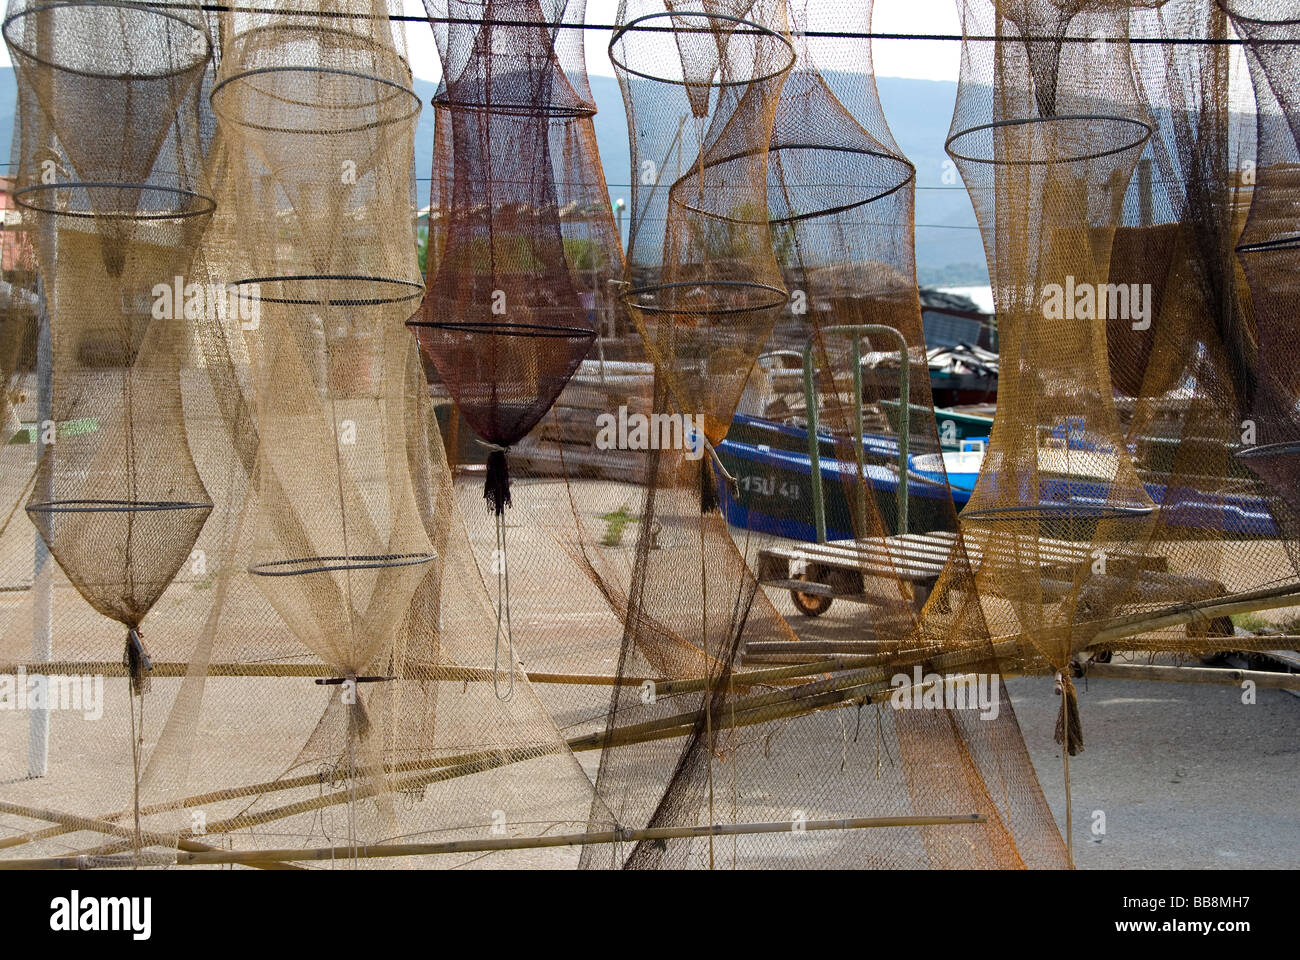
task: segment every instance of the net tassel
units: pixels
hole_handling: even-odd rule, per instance
[[[701,514],[707,514],[719,510],[720,506],[710,457],[701,457],[700,464],[699,480],[700,486],[700,506]]]
[[[360,739],[364,739],[370,730],[371,724],[368,713],[361,694],[359,685],[355,674],[349,674],[346,679],[349,683],[343,687],[345,691],[350,689],[352,693],[352,701],[348,705],[349,730]]]
[[[152,670],[151,658],[148,650],[136,628],[129,628],[122,661],[131,679],[133,695],[140,696],[149,691],[150,683],[148,672]]]
[[[506,450],[501,448],[494,448],[488,455],[486,476],[484,488],[484,497],[495,514],[500,518],[504,513],[505,508],[511,506],[510,483]]]
[[[1057,676],[1057,688],[1062,700],[1055,727],[1055,742],[1065,747],[1070,756],[1075,756],[1082,752],[1084,744],[1076,690],[1072,680],[1067,673],[1063,672]]]

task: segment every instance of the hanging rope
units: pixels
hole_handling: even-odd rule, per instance
[[[493,686],[498,701],[507,702],[513,698],[515,679],[515,657],[510,610],[510,589],[505,544],[505,530],[504,511],[498,510],[495,517],[496,533],[496,547],[493,564],[497,574],[497,617],[494,647]],[[508,652],[508,667],[509,683],[506,693],[502,694],[500,684],[499,658],[502,636],[503,620]]]
[[[133,695],[141,696],[150,689],[149,671],[153,669],[149,652],[136,628],[129,628],[122,661],[131,680]]]
[[[1055,742],[1065,747],[1070,756],[1075,756],[1082,752],[1084,744],[1075,685],[1066,671],[1056,675],[1056,689],[1062,700],[1055,727]]]

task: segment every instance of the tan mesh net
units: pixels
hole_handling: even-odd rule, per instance
[[[3,28],[19,78],[13,193],[19,212],[3,235],[0,359],[8,443],[0,452],[0,674],[24,671],[86,693],[86,710],[0,712],[0,857],[42,865],[770,867],[1062,867],[1071,859],[1039,786],[1002,676],[1061,672],[1063,754],[1082,747],[1071,661],[1116,648],[1211,653],[1224,645],[1223,601],[1249,594],[1273,603],[1294,588],[1294,490],[1285,466],[1295,405],[1288,357],[1289,48],[1263,42],[1290,25],[1280,5],[962,0],[963,74],[948,147],[973,198],[993,279],[1002,367],[998,413],[970,503],[959,519],[948,481],[982,454],[953,449],[937,426],[915,277],[915,172],[885,123],[870,55],[871,4],[783,0],[622,0],[609,49],[627,110],[632,186],[625,257],[597,149],[582,30],[586,4],[561,0],[425,0],[440,62],[424,275],[418,263],[414,153],[419,104],[395,2],[300,0],[258,12],[86,1],[49,6],[15,0]],[[1227,45],[1129,44],[1127,37],[1227,38],[1229,16],[1244,36],[1259,109],[1257,131],[1241,124]],[[782,351],[802,354],[812,405],[745,419]],[[821,514],[749,470],[760,461],[819,479]],[[944,703],[957,678],[984,685],[996,712]],[[802,527],[802,544],[771,537],[779,525]],[[1257,180],[1241,176],[1257,139]]]

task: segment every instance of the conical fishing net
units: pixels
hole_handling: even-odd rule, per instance
[[[595,342],[555,402],[510,452],[512,510],[503,518],[508,540],[504,551],[496,541],[496,515],[481,509],[482,474],[492,451],[456,409],[452,386],[432,363],[427,365],[441,422],[446,423],[450,457],[462,469],[465,517],[483,574],[490,582],[508,576],[515,654],[532,675],[612,677],[623,623],[616,597],[625,596],[631,573],[628,562],[645,472],[644,454],[598,441],[600,417],[617,421],[618,411],[648,411],[650,381],[643,346],[619,301],[617,285],[624,277],[622,248],[597,147],[581,29],[548,30],[555,54],[535,62],[545,72],[561,68],[569,109],[545,110],[556,219],[571,286],[576,294],[582,324],[589,324]],[[463,229],[465,212],[456,199],[457,179],[475,181],[473,168],[453,164],[453,112],[443,103],[445,92],[436,99],[436,141],[429,214],[428,277],[438,276],[449,227]],[[599,684],[563,683],[538,686],[540,695],[559,723],[589,729],[602,718],[608,690]],[[582,23],[585,4],[572,2],[541,5],[548,22]],[[468,26],[433,21],[440,49],[452,49],[446,31]],[[503,41],[521,32],[493,27]]]
[[[1257,380],[1244,429],[1240,460],[1267,482],[1274,493],[1285,525],[1294,540],[1297,500],[1297,454],[1300,431],[1296,403],[1300,382],[1290,358],[1295,347],[1295,270],[1296,234],[1292,210],[1297,189],[1296,171],[1300,162],[1300,116],[1297,112],[1296,83],[1298,56],[1294,43],[1279,42],[1293,39],[1300,11],[1288,2],[1223,2],[1222,5],[1243,42],[1255,97],[1257,133],[1255,164],[1246,180],[1253,184],[1248,218],[1236,249],[1253,299],[1258,355]]]
[[[3,31],[24,88],[23,152],[14,197],[34,240],[50,322],[51,388],[42,454],[25,509],[61,571],[93,609],[124,626],[128,635],[119,655],[130,679],[130,722],[117,727],[119,738],[131,730],[121,769],[138,795],[150,657],[140,626],[189,556],[212,506],[188,448],[177,365],[186,331],[183,277],[214,205],[202,191],[196,84],[212,50],[203,23],[189,10],[158,12],[123,5],[77,3],[51,8],[11,4]],[[83,652],[106,652],[87,641]],[[142,841],[137,817],[134,842]]]
[[[499,515],[510,500],[505,451],[524,437],[546,413],[590,347],[596,335],[570,271],[561,226],[551,140],[552,122],[595,112],[570,83],[558,58],[552,27],[516,25],[552,22],[538,0],[489,0],[485,3],[426,4],[430,15],[452,19],[436,31],[444,76],[435,104],[439,130],[433,182],[449,191],[440,205],[440,248],[436,268],[429,271],[428,294],[413,324],[423,349],[471,426],[491,446],[485,495]]]
[[[1056,670],[1065,672],[1061,717],[1071,720],[1073,697],[1067,670],[1070,657],[1086,639],[1086,623],[1111,606],[1143,559],[1132,552],[1143,540],[1156,508],[1134,470],[1116,414],[1107,364],[1105,311],[1096,307],[1108,275],[1112,240],[1129,177],[1152,130],[1132,77],[1124,4],[990,3],[978,0],[960,5],[964,32],[961,81],[947,148],[965,181],[983,233],[999,322],[1000,372],[998,411],[975,489],[962,515],[962,528],[977,565],[977,581],[995,635],[1020,635],[1029,654]],[[1061,545],[1083,542],[1100,554],[1062,561]],[[1057,725],[1073,753],[1079,746],[1077,724]],[[972,36],[997,36],[997,43],[968,39]]]
[[[431,833],[444,840],[509,830],[515,835],[583,821],[590,790],[530,690],[506,708],[491,693],[490,611],[460,523],[405,320],[419,291],[409,178],[415,110],[409,75],[381,18],[369,33],[316,31],[307,12],[233,24],[212,100],[231,148],[230,202],[276,205],[279,217],[236,217],[236,225],[263,222],[271,230],[240,245],[249,268],[239,274],[261,307],[255,324],[246,333],[258,445],[247,534],[240,548],[259,592],[321,664],[316,690],[327,696],[323,714],[267,781],[211,794],[213,807],[230,809],[214,828],[263,847],[285,832],[306,845],[347,837],[347,849]],[[494,773],[506,764],[523,764],[536,789],[524,790],[517,767]],[[237,575],[231,589],[246,604],[247,585]],[[282,105],[269,118],[267,101]]]

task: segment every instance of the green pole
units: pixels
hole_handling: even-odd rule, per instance
[[[854,405],[855,417],[855,450],[857,469],[855,484],[857,507],[857,522],[859,531],[865,529],[866,497],[866,483],[864,437],[864,426],[862,406],[861,339],[856,331],[852,335],[851,351],[853,370]]]
[[[812,356],[813,341],[809,340],[803,351],[803,374],[805,390],[812,504],[816,529],[816,543],[826,543],[826,526],[825,522],[823,493],[820,470],[819,417],[815,383],[815,367]]]
[[[900,397],[899,412],[897,514],[898,534],[906,534],[908,530],[908,497],[910,410],[910,374],[907,341],[898,329],[880,324],[841,325],[824,328],[823,334],[846,333],[853,337],[853,378],[856,409],[855,423],[856,429],[860,516],[865,515],[865,473],[862,406],[862,386],[860,337],[877,333],[892,338],[897,344],[900,359],[899,382]],[[817,524],[818,542],[825,542],[824,504],[819,465],[819,449],[816,435],[817,407],[815,392],[815,377],[812,362],[812,340],[804,348],[804,380],[810,432],[810,459],[813,469],[813,507]]]

